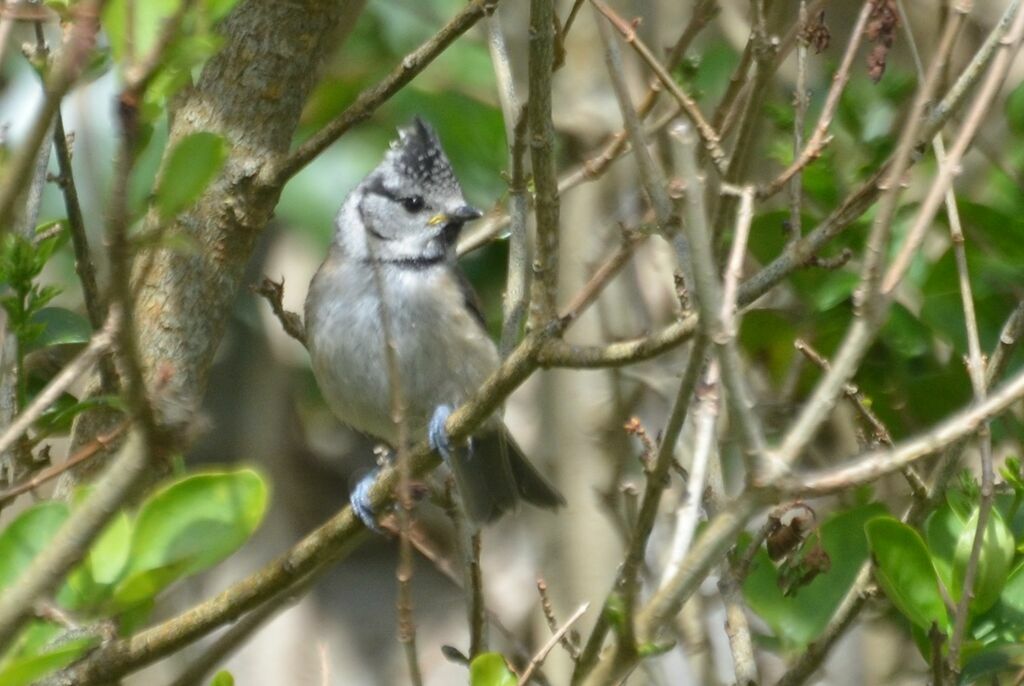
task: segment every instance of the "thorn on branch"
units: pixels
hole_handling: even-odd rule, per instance
[[[254,284],[250,287],[253,293],[261,296],[267,300],[286,333],[306,347],[306,338],[304,325],[300,316],[295,313],[285,310],[283,305],[284,279],[275,282],[267,276],[258,284]]]

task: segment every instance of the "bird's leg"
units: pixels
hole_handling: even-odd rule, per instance
[[[453,456],[457,447],[452,445],[446,429],[446,423],[453,410],[452,405],[443,404],[436,407],[428,425],[428,441],[431,448],[441,456],[447,466],[452,469]],[[465,449],[469,457],[472,457],[473,447],[472,438],[466,444]]]
[[[371,490],[380,472],[381,466],[392,463],[395,455],[383,446],[374,450],[377,457],[378,466],[373,469],[358,481],[349,498],[354,513],[364,524],[369,529],[379,534],[385,533],[378,523],[377,513],[375,513],[371,503]]]

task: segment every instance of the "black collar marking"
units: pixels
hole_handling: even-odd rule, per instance
[[[368,257],[361,260],[362,263],[372,265],[387,265],[414,270],[423,270],[446,263],[446,258],[443,254],[437,256],[427,257],[385,258],[374,258]]]

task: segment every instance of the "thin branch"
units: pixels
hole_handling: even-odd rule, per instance
[[[103,325],[106,314],[106,306],[101,297],[87,237],[84,219],[79,201],[71,160],[71,154],[62,116],[59,109],[55,116],[54,141],[60,174],[58,182],[64,198],[71,240],[75,256],[75,268],[81,284],[86,312],[93,330],[99,330]],[[106,393],[113,393],[117,387],[117,376],[113,364],[105,358],[100,361],[101,390]]]
[[[931,185],[928,193],[918,210],[914,221],[903,240],[900,249],[882,280],[880,291],[885,294],[890,293],[901,280],[925,234],[957,172],[975,134],[989,113],[992,102],[999,93],[1009,69],[1021,46],[1024,13],[1017,13],[1009,35],[995,56],[989,71],[975,96],[943,164],[939,165],[938,175]],[[954,13],[952,23],[960,24],[965,16],[961,13]]]
[[[716,433],[720,402],[718,385],[719,381],[717,361],[708,363],[696,392],[694,418],[695,435],[692,459],[689,468],[684,498],[676,512],[676,521],[673,536],[659,586],[664,586],[677,574],[689,550],[699,523],[709,465],[717,451]]]
[[[631,608],[636,601],[639,585],[639,574],[664,491],[668,487],[670,471],[675,458],[677,445],[704,362],[708,340],[701,336],[696,339],[692,348],[661,439],[653,468],[648,472],[639,511],[631,531],[628,545],[624,560],[605,605],[606,611],[614,593],[621,593],[626,606]],[[610,626],[608,612],[602,610],[581,655],[574,674],[573,683],[585,676],[594,668]],[[635,652],[636,644],[622,647],[626,651]],[[627,621],[632,622],[634,612],[626,613]]]
[[[728,562],[724,561],[718,585],[726,611],[725,627],[733,661],[734,673],[737,686],[755,686],[760,683],[749,623],[746,617],[740,581],[737,575],[730,567]]]
[[[98,17],[104,3],[100,0],[90,0],[75,6],[75,17],[58,56],[49,71],[43,85],[43,102],[40,110],[33,121],[25,140],[5,166],[5,173],[0,184],[0,237],[10,228],[15,206],[29,180],[38,154],[50,132],[53,119],[65,94],[71,89],[85,65],[88,53],[92,49],[99,26]]]
[[[750,475],[760,471],[759,462],[765,454],[766,446],[763,429],[754,410],[734,335],[725,329],[721,316],[723,305],[722,287],[715,272],[716,261],[713,252],[711,235],[704,206],[704,184],[696,169],[692,137],[683,125],[673,128],[672,134],[679,144],[677,148],[680,172],[686,184],[686,220],[683,227],[693,255],[694,286],[701,326],[716,348],[729,406],[741,429],[749,459]],[[738,237],[745,235],[744,224],[749,228],[752,210],[748,203],[739,217]],[[745,250],[745,243],[738,241],[735,246],[741,255]],[[726,304],[731,320],[731,307]]]
[[[548,592],[548,588],[547,584],[543,578],[538,577],[536,585],[541,601],[542,612],[550,631],[554,634],[558,632],[559,623],[555,616],[552,603]],[[579,648],[568,634],[563,633],[559,641],[563,648],[568,654],[574,662],[578,662],[580,658],[580,652]]]
[[[267,173],[269,185],[281,185],[297,173],[346,132],[358,124],[368,119],[379,107],[393,96],[447,49],[452,43],[481,19],[489,15],[495,10],[498,0],[473,0],[433,36],[404,58],[383,80],[360,93],[351,105]]]
[[[60,528],[52,540],[31,562],[14,583],[6,589],[0,598],[0,645],[7,645],[31,616],[34,602],[55,590],[73,566],[79,563],[92,542],[119,508],[127,494],[133,491],[148,472],[149,455],[138,432],[132,432],[120,452],[96,483],[88,498],[77,507],[74,514]]]
[[[798,25],[796,81],[793,100],[794,114],[793,137],[793,152],[794,160],[799,158],[800,152],[804,145],[806,118],[809,101],[809,94],[807,90],[807,64],[808,42],[806,35],[808,30],[809,16],[807,8],[807,0],[800,0]],[[790,214],[788,228],[791,242],[799,239],[802,233],[803,169],[797,169],[789,181],[788,188]]]
[[[638,232],[626,231],[623,235],[623,242],[595,271],[588,281],[562,310],[559,315],[559,319],[567,326],[577,320],[597,298],[606,286],[619,272],[631,258],[637,245],[645,239],[646,235]]]
[[[120,437],[130,425],[130,421],[126,420],[106,434],[95,437],[86,445],[81,448],[63,462],[40,471],[24,482],[15,485],[10,488],[0,492],[0,507],[4,506],[19,496],[36,488],[81,463],[110,448],[116,439]]]
[[[242,646],[265,624],[285,609],[285,605],[293,603],[313,580],[309,579],[288,591],[289,598],[281,603],[268,603],[257,608],[245,615],[220,635],[198,655],[189,657],[187,665],[178,677],[173,680],[169,686],[194,686],[202,683],[217,666]]]
[[[829,141],[828,131],[842,95],[848,82],[853,62],[863,37],[865,27],[875,3],[867,0],[859,13],[839,66],[833,76],[832,83],[816,125],[806,144],[791,164],[769,183],[758,189],[758,198],[770,197],[779,191],[800,171],[819,156]],[[806,102],[806,95],[798,82],[796,102]],[[801,18],[801,26],[805,25],[806,17]],[[802,16],[807,10],[802,4]],[[802,49],[806,54],[806,45]],[[797,113],[801,111],[798,104]]]
[[[631,46],[654,73],[665,88],[678,102],[683,112],[690,120],[696,129],[715,167],[720,173],[724,174],[727,166],[727,156],[720,144],[720,136],[707,121],[696,102],[681,89],[658,58],[653,53],[639,38],[631,25],[600,0],[590,0],[596,9],[617,29],[627,43]]]
[[[305,327],[300,316],[285,309],[283,304],[284,284],[284,278],[276,282],[265,276],[260,283],[250,286],[251,291],[265,298],[270,305],[273,313],[279,321],[285,333],[297,341],[305,347],[307,346],[306,339]]]
[[[558,644],[571,628],[583,615],[589,607],[590,603],[585,602],[569,617],[559,630],[554,633],[531,660],[523,672],[518,681],[518,686],[526,686],[529,682],[534,672],[543,662],[554,646]]]
[[[76,381],[91,368],[102,355],[112,346],[116,331],[120,324],[120,318],[115,311],[108,317],[105,325],[91,339],[88,345],[67,365],[37,394],[33,400],[0,434],[0,454],[10,448],[52,404]]]
[[[534,265],[535,277],[532,286],[530,325],[536,329],[555,318],[557,303],[560,218],[560,207],[555,154],[555,133],[552,117],[552,82],[554,58],[555,16],[553,3],[547,0],[531,0],[529,26],[529,66],[527,120],[535,193],[536,245]]]
[[[508,214],[510,230],[508,265],[503,313],[503,322],[499,350],[504,358],[518,340],[529,306],[530,280],[532,276],[531,254],[527,217],[529,203],[524,162],[526,147],[526,116],[517,96],[507,47],[499,12],[495,12],[485,20],[489,49],[498,87],[498,93],[505,125],[506,145],[508,150],[510,173]]]
[[[921,434],[896,444],[893,448],[870,451],[843,465],[784,476],[775,484],[784,490],[796,494],[822,494],[829,493],[872,481],[926,456],[934,453],[962,438],[975,432],[985,423],[1006,410],[1024,396],[1024,372],[1019,372],[1006,383],[993,391],[985,400],[961,411]]]

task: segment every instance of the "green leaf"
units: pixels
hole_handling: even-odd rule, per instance
[[[172,583],[188,573],[195,560],[193,557],[187,557],[166,565],[136,572],[129,573],[115,588],[112,597],[114,609],[121,611],[151,602],[161,591]]]
[[[257,528],[266,510],[268,495],[265,481],[254,470],[242,470],[201,474],[184,478],[158,491],[144,502],[138,514],[133,532],[129,567],[125,582],[144,585],[153,582],[166,585],[178,577],[195,573],[218,562],[239,548]],[[132,578],[147,572],[154,572],[153,577]]]
[[[132,521],[126,512],[119,512],[92,545],[83,563],[76,567],[69,576],[66,586],[58,597],[59,602],[68,608],[78,610],[100,608],[111,596],[115,585],[127,567],[132,534]]]
[[[957,544],[966,527],[966,519],[961,517],[948,501],[929,516],[925,524],[925,537],[933,564],[943,584],[948,588],[952,588],[953,584],[952,567]]]
[[[215,134],[207,132],[200,132],[189,135],[177,142],[164,167],[156,191],[155,202],[161,216],[165,219],[171,218],[192,205],[220,170],[225,162],[227,154],[227,145],[223,138]]]
[[[743,588],[744,596],[751,608],[771,627],[773,634],[787,645],[802,648],[819,637],[852,584],[868,554],[864,525],[868,520],[886,512],[884,505],[873,503],[837,513],[825,520],[819,529],[822,545],[832,561],[831,570],[818,576],[794,596],[785,596],[779,587],[777,570],[764,549],[757,553]]]
[[[39,654],[55,639],[65,631],[65,629],[51,622],[35,619],[29,621],[14,639],[0,658],[0,672],[16,660]]]
[[[1009,574],[1001,594],[1001,600],[1004,605],[1019,614],[1021,625],[1021,633],[1024,633],[1024,561]]]
[[[914,624],[926,632],[935,624],[948,636],[949,630],[949,619],[938,588],[939,579],[924,542],[915,530],[891,517],[879,517],[868,522],[865,527],[869,545],[876,561],[875,575],[880,585],[895,607]]]
[[[214,22],[219,20],[226,16],[237,3],[237,0],[206,0],[203,4],[209,20]]]
[[[42,327],[41,334],[32,341],[26,348],[26,353],[34,350],[56,345],[88,343],[92,334],[92,329],[87,319],[81,315],[68,309],[59,307],[44,307],[32,315],[30,321],[34,324]]]
[[[11,585],[39,552],[45,548],[69,515],[68,506],[63,502],[48,501],[36,504],[25,510],[0,533],[0,590]]]
[[[21,686],[30,684],[55,671],[69,665],[91,648],[98,644],[100,639],[98,636],[88,636],[80,638],[73,639],[40,654],[12,661],[0,671],[0,686]]]
[[[1015,550],[1015,543],[1012,535],[996,508],[991,508],[982,542],[970,605],[972,612],[981,613],[993,606],[1000,596],[1010,570]],[[977,529],[979,513],[976,508],[959,538],[953,560],[953,583],[952,592],[955,600],[959,600],[963,591],[963,583]]]
[[[1019,672],[1024,665],[1024,645],[1005,645],[981,651],[969,659],[964,666],[958,683],[962,685],[988,683],[987,679],[1002,673]],[[999,683],[997,680],[991,683]]]
[[[908,358],[918,357],[927,353],[931,348],[931,332],[920,320],[905,307],[898,303],[894,303],[891,309],[890,317],[880,332],[880,338],[901,357]]]
[[[226,670],[222,670],[217,673],[210,682],[210,686],[234,686],[235,681],[231,673]]]
[[[131,13],[129,13],[129,0],[109,0],[105,5],[102,15],[102,24],[107,34],[116,62],[121,63],[125,61],[129,42],[137,60],[153,49],[157,42],[160,31],[165,21],[173,15],[181,4],[181,0],[148,0],[142,3],[131,3]],[[129,26],[128,17],[135,19]]]
[[[1012,130],[1018,134],[1024,133],[1024,83],[1014,88],[1006,100],[1006,114],[1007,122]]]
[[[473,659],[470,665],[470,686],[516,686],[518,680],[507,664],[504,657],[500,653],[488,652],[479,655]]]

